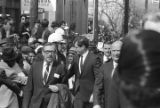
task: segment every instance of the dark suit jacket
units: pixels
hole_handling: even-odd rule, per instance
[[[58,64],[55,62],[53,63],[51,71],[49,76],[48,79],[47,83],[44,85],[42,76],[43,62],[44,61],[35,61],[37,62],[33,63],[29,77],[28,82],[24,91],[23,108],[40,108],[40,107],[42,103],[43,98],[50,93],[52,92],[48,89],[48,85],[60,83],[62,83],[62,79],[65,74],[64,70],[63,70],[64,68],[62,64]],[[56,77],[58,75],[61,77]]]
[[[125,96],[120,88],[119,82],[120,82],[117,72],[119,71],[116,71],[112,79],[110,84],[108,97],[107,100],[108,102],[107,107],[104,108],[130,108],[131,104],[130,103]]]
[[[107,106],[108,103],[107,100],[109,89],[110,84],[111,80],[111,75],[113,68],[113,61],[111,60],[105,63],[101,66],[99,72],[102,74],[98,76],[100,77],[98,78],[97,79],[97,80],[95,84],[97,89],[95,89],[94,94],[94,104],[100,104],[98,105],[102,104],[103,107]]]
[[[75,88],[74,90],[75,94],[75,98],[77,98],[83,101],[84,102],[88,102],[92,93],[93,93],[95,80],[97,77],[99,73],[99,71],[98,70],[101,64],[100,65],[98,61],[97,60],[97,56],[94,54],[90,52],[89,52],[84,62],[84,64],[81,74],[80,74],[78,65],[79,61],[79,58],[75,59],[75,63],[74,61],[72,68],[70,70],[71,74],[70,75],[71,77],[74,73],[75,75]]]

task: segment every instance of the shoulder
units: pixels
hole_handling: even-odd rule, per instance
[[[33,68],[37,68],[37,66],[40,67],[38,66],[43,65],[43,60],[37,60],[33,62],[32,67]]]
[[[113,62],[114,61],[110,60],[109,61],[103,64],[102,64],[101,68],[107,70],[104,68],[108,68],[108,69],[113,67]]]

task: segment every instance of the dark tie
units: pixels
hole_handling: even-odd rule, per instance
[[[50,63],[47,63],[47,65],[44,75],[44,83],[46,84],[49,73],[49,69]]]

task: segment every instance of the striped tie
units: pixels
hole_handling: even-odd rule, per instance
[[[50,64],[48,62],[47,65],[44,75],[44,82],[46,85],[48,77],[49,73],[49,68]]]

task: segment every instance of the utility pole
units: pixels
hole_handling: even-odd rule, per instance
[[[123,35],[127,34],[128,33],[128,29],[129,15],[129,0],[124,0],[124,7],[125,5],[124,10],[124,16],[123,29]]]
[[[30,0],[30,7],[31,5],[30,10],[30,24],[31,30],[34,26],[34,22],[38,19],[38,0]]]
[[[98,38],[98,0],[94,0],[94,14],[93,25],[93,29],[94,41],[96,45]]]

